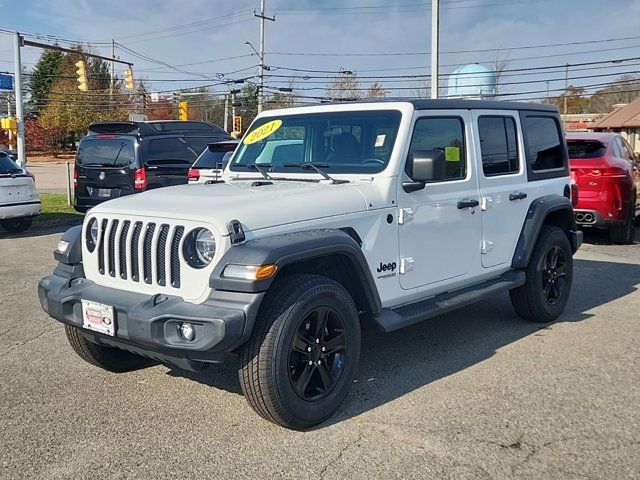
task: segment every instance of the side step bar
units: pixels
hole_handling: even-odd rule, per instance
[[[373,320],[386,332],[390,332],[422,321],[477,302],[494,293],[515,288],[524,284],[526,279],[525,272],[520,270],[512,270],[500,276],[473,286],[437,295],[428,299],[390,309],[383,309],[377,314],[373,316]]]

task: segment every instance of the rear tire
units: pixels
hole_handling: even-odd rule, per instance
[[[322,422],[334,414],[348,394],[356,370],[360,352],[360,326],[358,312],[352,298],[342,285],[328,277],[306,274],[297,274],[286,277],[272,286],[263,303],[251,338],[240,350],[238,375],[242,390],[249,404],[263,418],[287,428],[303,430]]]
[[[25,217],[21,218],[8,219],[0,220],[0,226],[7,231],[11,233],[20,233],[25,231],[32,225],[33,219],[30,217]]]
[[[68,340],[74,350],[82,359],[91,364],[111,372],[118,373],[126,372],[140,369],[155,364],[153,360],[116,348],[99,345],[88,341],[82,334],[79,328],[74,326],[65,325],[65,332]]]
[[[528,265],[526,269],[526,281],[524,285],[510,291],[511,302],[517,314],[528,321],[546,323],[553,321],[561,315],[565,308],[571,290],[573,274],[573,259],[571,247],[565,234],[560,228],[546,225],[542,229],[538,238]]]
[[[610,239],[612,243],[621,244],[632,244],[634,240],[635,228],[635,205],[632,205],[629,210],[627,217],[623,225],[609,228],[609,233]]]

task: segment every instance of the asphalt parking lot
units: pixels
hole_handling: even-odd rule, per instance
[[[62,326],[45,315],[37,301],[36,282],[55,267],[51,253],[60,237],[57,233],[29,232],[21,237],[0,236],[0,430],[0,478],[536,478],[640,478],[640,294],[640,245],[611,246],[602,235],[590,234],[576,258],[574,290],[566,314],[557,322],[544,328],[516,318],[506,295],[391,334],[365,331],[360,373],[345,404],[337,416],[310,432],[292,432],[267,423],[254,414],[241,395],[233,361],[196,374],[159,366],[117,376],[83,363],[67,345]]]

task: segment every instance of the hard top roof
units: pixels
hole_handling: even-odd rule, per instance
[[[542,111],[554,113],[558,113],[557,107],[553,105],[537,103],[489,100],[448,99],[401,98],[386,97],[379,99],[367,99],[359,100],[330,102],[319,104],[320,105],[370,104],[375,103],[403,102],[412,104],[415,109],[419,110],[456,109],[481,109],[504,110],[525,110]]]
[[[105,121],[92,123],[89,128],[89,134],[123,134],[144,136],[180,134],[191,133],[203,135],[212,134],[219,135],[231,138],[223,129],[216,125],[211,123],[200,121],[155,120],[157,121],[136,122],[128,121]]]

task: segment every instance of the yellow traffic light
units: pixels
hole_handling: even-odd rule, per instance
[[[131,69],[132,68],[128,68],[124,71],[124,75],[125,85],[126,89],[132,91],[134,90],[134,86],[133,73]]]
[[[236,132],[238,137],[241,134],[242,130],[242,117],[238,115],[234,115],[236,116],[233,116],[233,132]]]
[[[188,102],[184,101],[180,101],[182,102],[179,102],[179,119],[182,120],[188,120],[189,114],[188,116],[189,111],[189,107]]]
[[[77,79],[79,91],[80,90],[84,92],[88,91],[86,72],[86,65],[84,61],[81,60],[75,63],[75,65],[77,68],[76,72],[78,76]]]
[[[17,130],[17,123],[16,118],[12,117],[7,117],[9,118],[4,118],[0,119],[0,128],[13,131]]]

